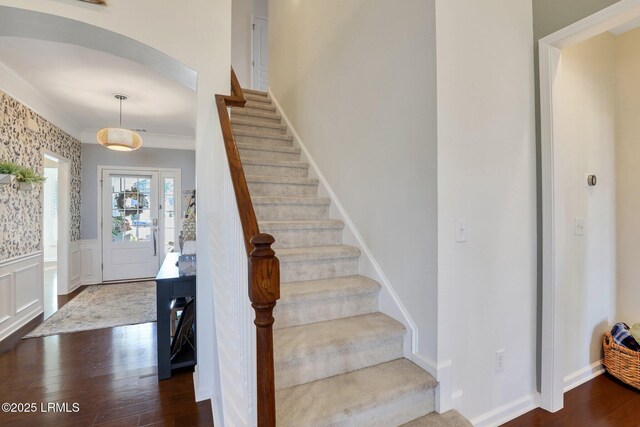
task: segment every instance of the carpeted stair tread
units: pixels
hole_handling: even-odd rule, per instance
[[[471,427],[472,425],[470,422],[455,410],[452,410],[442,414],[439,414],[434,412],[402,425],[401,427]]]
[[[260,221],[259,223],[261,231],[268,230],[306,230],[329,229],[340,229],[344,228],[344,224],[341,220],[327,219],[319,219],[315,220],[301,220],[279,221]]]
[[[310,165],[306,162],[296,161],[282,160],[245,157],[242,160],[243,165],[249,164],[252,165],[258,165],[271,166],[286,167],[308,169]]]
[[[337,348],[360,342],[378,339],[383,339],[389,336],[402,336],[406,330],[401,323],[379,312],[356,316],[281,329],[274,332],[274,343],[276,362],[293,358],[308,356],[318,353],[325,353]]]
[[[279,426],[283,427],[330,426],[357,426],[386,427],[401,424],[433,411],[434,389],[436,381],[431,375],[406,359],[400,359],[328,378],[280,390],[276,394],[276,402]]]
[[[267,129],[274,129],[286,131],[287,127],[286,125],[277,123],[257,123],[250,119],[244,118],[232,117],[231,120],[232,125],[240,125],[249,126]]]
[[[267,96],[261,95],[256,95],[252,93],[244,93],[244,96],[247,101],[252,101],[271,104],[272,102],[271,98]]]
[[[246,175],[246,179],[247,183],[262,183],[281,184],[304,185],[318,185],[319,180],[314,178],[305,178],[291,177],[281,176],[259,175]]]
[[[271,204],[294,205],[330,205],[330,199],[321,197],[295,197],[273,196],[252,196],[252,200],[253,204]]]
[[[246,94],[258,96],[263,97],[268,97],[268,93],[263,91],[260,91],[252,89],[242,88],[243,93]]]
[[[262,151],[277,152],[286,153],[299,154],[301,150],[296,147],[271,146],[263,145],[264,144],[249,143],[238,142],[237,145],[239,149],[243,149],[257,151]]]
[[[385,362],[402,358],[403,336],[405,332],[404,325],[379,312],[274,330],[274,360],[276,379],[276,390],[326,378]]]
[[[262,109],[266,111],[276,111],[276,107],[270,103],[254,100],[256,99],[246,99],[246,102],[244,108]]]
[[[265,132],[254,131],[238,130],[233,130],[234,136],[242,136],[259,138],[280,140],[287,141],[293,141],[293,137],[289,135],[285,135],[281,134]]]
[[[276,255],[279,259],[281,263],[306,261],[329,260],[347,258],[354,258],[360,256],[360,251],[357,247],[345,245],[338,245],[334,246],[324,246],[297,248],[285,248],[276,250]]]
[[[278,329],[354,316],[376,312],[378,308],[377,297],[381,287],[376,281],[360,275],[355,275],[316,280],[311,280],[281,284],[281,297],[276,306],[274,313],[275,321],[274,328]]]
[[[282,285],[281,290],[281,297],[277,304],[283,304],[320,299],[326,299],[334,297],[338,297],[351,296],[355,294],[376,292],[380,290],[380,284],[377,282],[365,276],[355,275],[328,279],[314,280],[287,283]]]
[[[281,118],[280,114],[274,111],[270,111],[262,110],[247,108],[233,108],[232,111],[232,116],[253,117],[259,117],[273,119],[279,119]]]

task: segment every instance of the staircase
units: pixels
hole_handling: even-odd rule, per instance
[[[300,161],[300,149],[295,146],[278,112],[266,93],[244,89],[246,107],[232,109],[231,123],[261,232],[272,234],[276,240],[274,247],[281,266],[281,297],[274,312],[274,354],[277,419],[278,426],[396,426],[406,424],[412,426],[470,426],[456,411],[441,415],[433,413],[436,381],[431,375],[403,357],[403,338],[406,331],[401,323],[377,311],[380,284],[359,274],[360,249],[342,244],[343,222],[329,218],[330,199],[318,197],[318,180],[308,177],[309,164]]]

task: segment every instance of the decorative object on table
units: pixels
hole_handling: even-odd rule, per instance
[[[97,141],[102,145],[112,150],[119,151],[131,151],[136,150],[142,147],[142,139],[140,135],[131,129],[122,128],[122,102],[129,98],[123,94],[115,94],[114,96],[119,102],[119,127],[108,127],[100,129],[97,134]]]
[[[130,283],[89,286],[78,295],[63,306],[24,338],[30,338],[61,334],[119,326],[152,322],[156,321],[156,284],[152,281]]]
[[[186,219],[183,222],[183,237],[185,241],[195,241],[196,239],[196,224],[195,217],[190,218]]]
[[[196,190],[183,190],[184,204],[185,210],[184,217],[185,219],[194,218],[195,220],[196,212]]]
[[[180,255],[178,261],[179,276],[183,277],[184,276],[196,276],[196,254],[188,254],[186,255]]]
[[[195,318],[194,299],[191,299],[184,308],[180,317],[174,338],[171,347],[171,361],[175,360],[176,358],[185,347],[192,352],[195,350],[195,346],[193,337],[194,333],[193,329]]]
[[[603,351],[604,353],[603,364],[608,372],[619,380],[640,390],[640,351],[635,351],[627,347],[628,344],[634,347],[639,344],[630,333],[627,325],[623,323],[619,323],[614,326],[612,331],[605,334],[603,338]]]
[[[183,252],[184,244],[184,232],[182,229],[179,234],[179,248],[181,253]]]

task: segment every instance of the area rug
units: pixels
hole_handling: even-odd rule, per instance
[[[62,306],[59,310],[23,338],[32,338],[119,326],[136,324],[156,321],[156,283],[151,281],[120,284],[98,285],[89,286],[77,296]]]

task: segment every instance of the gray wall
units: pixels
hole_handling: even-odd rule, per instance
[[[195,189],[195,151],[187,150],[148,148],[142,148],[133,152],[118,152],[110,150],[96,144],[82,144],[82,178],[81,235],[82,239],[96,239],[98,234],[97,217],[97,169],[99,165],[108,166],[180,168],[182,172],[181,181],[182,190]]]
[[[540,378],[542,314],[542,208],[540,146],[541,148],[540,123],[539,71],[538,40],[618,2],[617,0],[532,0],[533,18],[534,48],[535,92],[536,139],[537,153],[537,174],[538,178],[537,195],[538,217],[537,216],[538,239],[538,341],[537,347],[538,351],[537,363],[538,391],[540,391]]]

